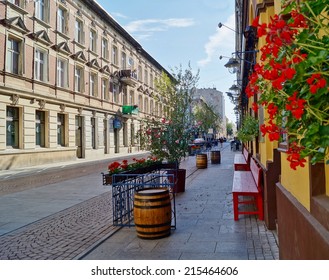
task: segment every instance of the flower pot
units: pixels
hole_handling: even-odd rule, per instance
[[[167,174],[174,174],[172,175],[174,176],[169,178],[170,182],[172,180],[174,181],[170,183],[174,183],[173,192],[176,193],[185,192],[186,171],[186,170],[187,169],[169,169],[168,171],[167,169]]]

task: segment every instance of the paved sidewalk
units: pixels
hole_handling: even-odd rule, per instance
[[[45,181],[45,186],[7,194],[0,196],[0,260],[9,259],[53,260],[86,259],[278,259],[278,248],[274,232],[266,230],[263,222],[259,221],[253,216],[241,217],[238,222],[233,221],[231,188],[233,175],[233,161],[234,153],[226,145],[222,152],[222,163],[218,165],[212,165],[209,160],[207,169],[197,170],[195,166],[195,157],[190,157],[181,164],[181,168],[187,168],[186,192],[176,195],[177,219],[177,227],[168,238],[156,240],[142,240],[136,237],[135,228],[119,228],[112,226],[112,212],[111,187],[102,185],[101,176],[99,172],[51,184]]]
[[[159,259],[180,260],[211,260],[225,259],[244,260],[257,260],[264,259],[271,260],[278,259],[279,253],[275,232],[267,230],[263,221],[259,221],[253,216],[240,216],[240,221],[234,221],[233,216],[232,196],[231,192],[233,176],[233,162],[234,152],[230,151],[230,147],[226,146],[221,152],[222,164],[208,164],[208,169],[200,169],[193,173],[187,180],[185,192],[176,195],[176,206],[177,228],[173,230],[170,236],[162,239],[152,240],[144,240],[138,238],[134,227],[125,227],[116,233],[82,258],[88,260],[106,260],[111,259],[115,260],[144,259],[155,260]],[[195,164],[195,158],[191,157],[188,162],[190,166]]]

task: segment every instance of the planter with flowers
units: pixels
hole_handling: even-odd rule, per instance
[[[289,163],[292,169],[305,166],[305,157],[310,157],[311,163],[324,162],[329,163],[329,65],[329,29],[328,20],[329,8],[326,1],[304,1],[299,4],[295,1],[286,1],[287,4],[282,13],[274,16],[269,24],[259,23],[257,18],[253,21],[253,26],[257,27],[258,37],[266,36],[266,43],[261,49],[260,63],[256,64],[253,72],[249,79],[249,83],[246,89],[246,94],[250,97],[258,94],[258,102],[252,105],[256,111],[259,104],[267,110],[268,117],[265,123],[261,125],[260,129],[263,135],[268,135],[271,141],[281,141],[283,135],[287,135],[288,146],[287,150]]]
[[[123,160],[120,162],[116,161],[112,162],[108,165],[108,173],[102,173],[103,179],[103,185],[111,185],[118,182],[126,179],[127,177],[123,176],[117,177],[112,175],[119,174],[123,175],[126,174],[143,174],[152,172],[161,168],[161,160],[157,159],[156,157],[150,156],[151,157],[138,159],[133,157],[132,162],[129,163],[128,160]],[[117,180],[115,183],[113,180]],[[131,178],[131,176],[128,177]]]
[[[258,135],[259,131],[259,123],[257,119],[251,116],[246,116],[243,120],[242,125],[237,134],[238,139],[242,141],[244,143],[254,140]]]

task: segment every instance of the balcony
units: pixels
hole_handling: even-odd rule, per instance
[[[139,109],[138,111],[138,106],[136,105],[123,105],[122,108],[122,114],[129,115],[138,115]]]
[[[128,70],[121,70],[119,71],[118,72],[118,76],[121,82],[126,84],[132,87],[135,87],[137,84],[137,75],[136,71]]]

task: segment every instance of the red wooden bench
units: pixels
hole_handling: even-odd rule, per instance
[[[257,214],[260,221],[264,219],[263,208],[262,187],[261,189],[262,179],[262,169],[257,164],[253,158],[251,158],[250,163],[250,171],[234,171],[233,186],[232,188],[233,200],[234,220],[238,220],[239,214]],[[257,210],[251,209],[253,210],[240,210],[239,207],[240,204],[253,204]],[[246,197],[249,199],[245,200],[246,199],[239,200],[239,197]]]
[[[250,155],[247,149],[244,146],[243,151],[244,152],[237,154],[235,154],[234,161],[234,170],[239,170],[250,171],[250,166],[249,168],[250,160]]]

